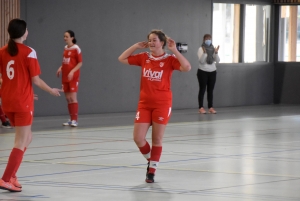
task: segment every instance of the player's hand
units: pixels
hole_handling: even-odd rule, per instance
[[[172,39],[168,37],[167,40],[167,46],[169,50],[173,52],[177,50],[175,41]]]
[[[61,66],[57,71],[56,73],[57,77],[59,77],[61,72]]]
[[[218,45],[215,49],[215,53],[218,54],[218,53],[220,46]]]
[[[56,96],[60,96],[60,93],[58,92],[63,92],[63,90],[62,89],[52,88],[50,92],[51,95]]]
[[[33,100],[38,100],[38,95],[36,94],[34,94],[33,98],[35,99]]]
[[[148,48],[148,42],[146,41],[142,41],[144,42],[139,42],[135,44],[135,45],[137,49],[141,49]]]
[[[74,73],[71,71],[68,75],[68,80],[71,81],[73,79]]]

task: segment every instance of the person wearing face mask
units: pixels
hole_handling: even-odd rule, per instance
[[[216,63],[220,63],[220,59],[218,55],[219,45],[215,48],[212,44],[212,38],[210,34],[205,34],[203,38],[203,42],[201,46],[198,50],[198,53],[199,67],[197,72],[197,76],[199,84],[199,92],[198,97],[199,109],[199,113],[204,114],[206,114],[206,111],[203,106],[203,101],[205,92],[207,88],[207,90],[208,112],[212,114],[216,114],[217,113],[215,109],[213,107],[213,92],[216,81],[216,74],[217,76],[216,67]]]

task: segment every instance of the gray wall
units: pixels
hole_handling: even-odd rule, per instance
[[[275,76],[274,99],[274,103],[289,104],[300,104],[300,81],[299,77],[300,73],[300,67],[299,63],[295,62],[279,62],[275,64],[275,70],[274,74]]]
[[[212,23],[212,1],[206,0],[154,0],[150,1],[142,0],[113,0],[109,1],[89,0],[84,1],[80,0],[21,0],[21,15],[28,23],[29,36],[26,44],[33,47],[37,52],[42,71],[41,77],[52,87],[61,87],[61,80],[55,77],[56,70],[61,64],[64,44],[63,35],[65,30],[70,29],[75,32],[78,43],[82,50],[83,56],[83,65],[81,73],[81,78],[78,96],[80,114],[135,111],[137,104],[139,92],[140,69],[137,67],[127,66],[118,62],[117,58],[126,48],[139,41],[145,40],[149,30],[156,28],[161,29],[176,41],[185,42],[189,45],[189,49],[185,56],[190,62],[193,69],[188,73],[174,72],[172,80],[173,98],[173,109],[197,108],[198,84],[196,74],[198,65],[196,53],[201,43],[202,37],[205,33],[211,33]],[[271,64],[258,63],[254,64],[219,64],[218,69],[218,77],[215,92],[215,107],[230,106],[270,104],[273,102],[273,80],[274,70]],[[39,100],[35,104],[35,116],[68,114],[65,97],[55,98],[36,88],[35,93],[39,94]]]

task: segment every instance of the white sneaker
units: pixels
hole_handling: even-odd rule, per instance
[[[64,126],[71,126],[72,121],[70,120],[66,121],[68,122],[61,124]]]
[[[72,128],[73,127],[77,127],[78,126],[78,122],[76,120],[72,120],[71,123]]]

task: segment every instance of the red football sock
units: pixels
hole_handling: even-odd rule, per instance
[[[149,161],[150,159],[150,155],[151,149],[149,144],[146,140],[146,144],[142,147],[139,147],[140,152],[142,153],[145,158]]]
[[[152,146],[151,154],[150,163],[149,173],[153,173],[154,174],[158,166],[159,161],[161,156],[162,151],[162,147],[160,146]]]
[[[18,167],[19,167],[22,161],[23,156],[24,152],[22,150],[15,148],[13,148],[11,153],[9,157],[8,163],[5,170],[3,175],[2,178],[5,182],[9,182],[17,166]]]
[[[13,173],[12,177],[15,178],[16,178],[16,174],[21,164],[20,162],[19,166],[16,167]],[[27,148],[25,146],[22,158],[23,161],[23,157]]]
[[[76,102],[77,103],[72,103],[68,104],[68,107],[71,120],[73,120],[77,121],[78,119],[78,103]]]
[[[0,118],[2,123],[3,123],[7,121],[5,117],[5,115],[3,111],[1,105],[0,108]]]

